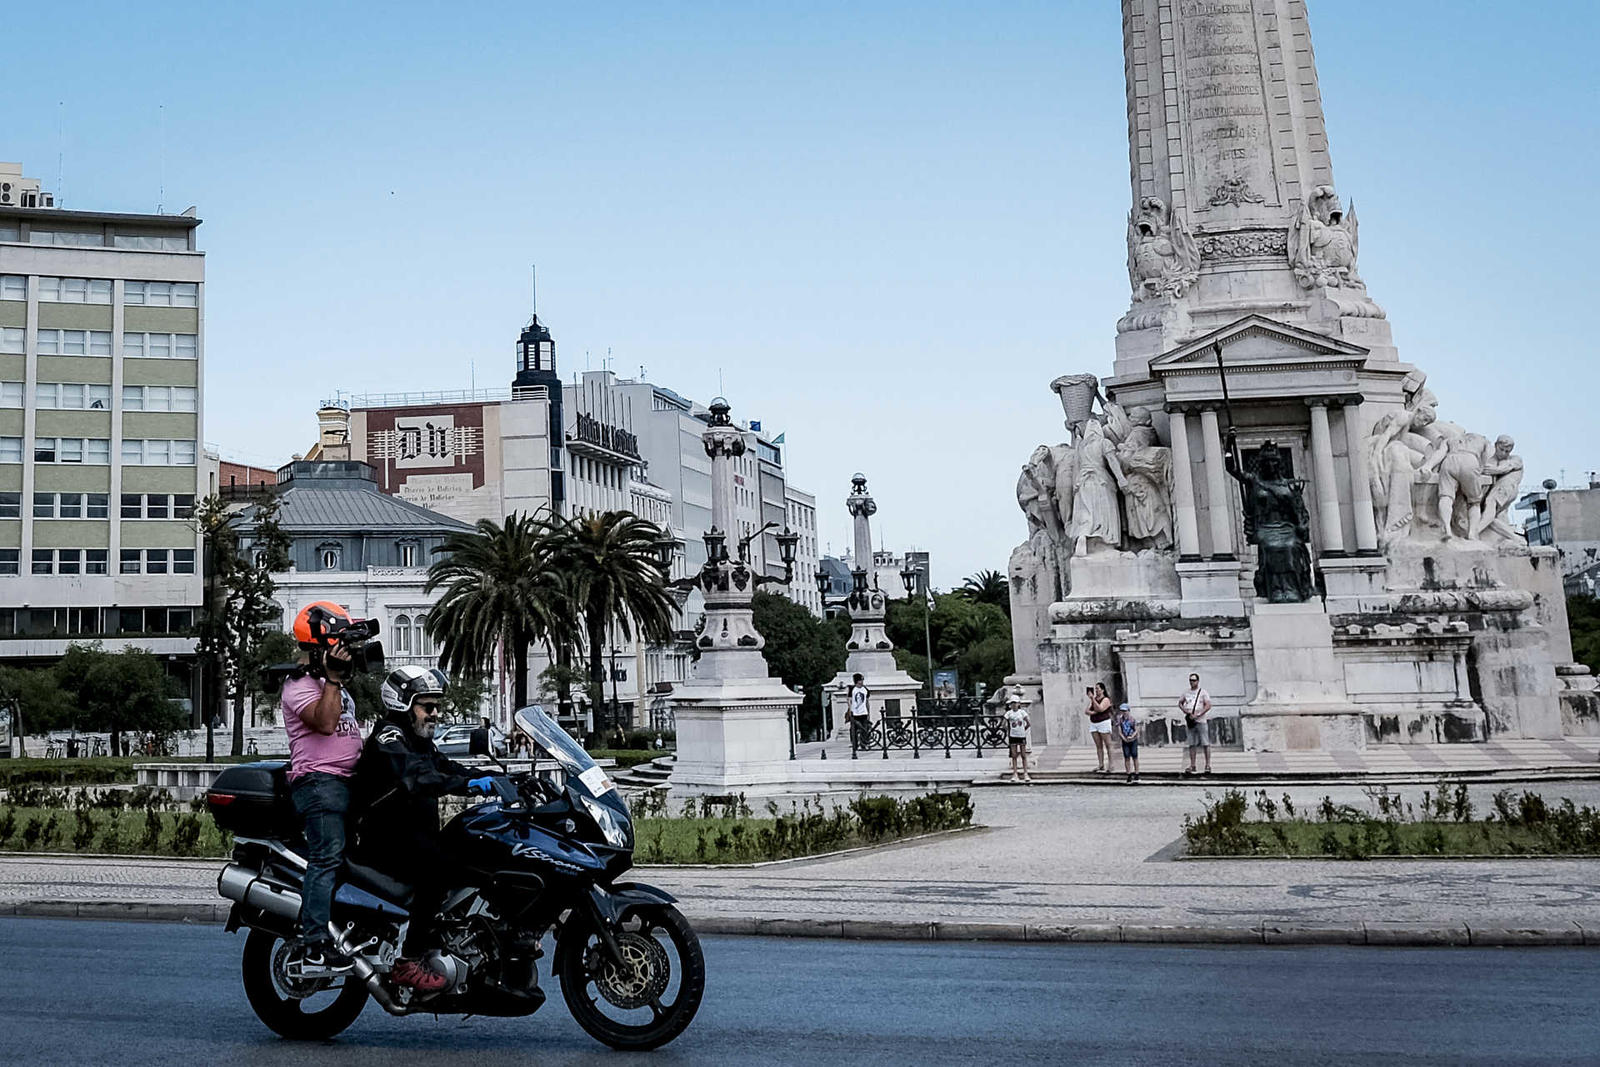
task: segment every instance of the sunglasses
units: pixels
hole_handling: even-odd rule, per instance
[[[418,709],[430,714],[437,713],[440,709],[441,705],[437,703],[422,703],[420,702],[415,705]]]

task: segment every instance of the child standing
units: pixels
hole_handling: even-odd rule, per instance
[[[1131,714],[1129,704],[1123,703],[1119,707],[1113,719],[1113,728],[1116,735],[1120,740],[1127,783],[1139,782],[1139,772],[1138,755],[1139,749],[1138,726]]]
[[[1018,775],[1019,763],[1021,772],[1021,780],[1031,784],[1031,778],[1028,772],[1028,763],[1027,750],[1031,721],[1021,702],[1016,700],[1009,700],[1006,706],[1005,715],[1007,727],[1011,765],[1011,782],[1019,781]]]

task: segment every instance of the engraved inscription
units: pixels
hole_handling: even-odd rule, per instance
[[[1271,132],[1261,57],[1257,42],[1255,0],[1177,0],[1180,13],[1182,100],[1189,137],[1188,156],[1190,187],[1202,194],[1192,208],[1277,202],[1277,185],[1272,162]],[[1250,190],[1248,196],[1214,195],[1220,190]]]

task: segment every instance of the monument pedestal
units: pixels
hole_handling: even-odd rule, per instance
[[[1362,711],[1348,701],[1343,682],[1343,673],[1334,655],[1332,627],[1321,601],[1289,604],[1257,603],[1252,618],[1252,644],[1257,686],[1256,696],[1241,709],[1241,730],[1246,751],[1360,750],[1366,748],[1366,731]]]
[[[1236,559],[1177,563],[1176,569],[1181,589],[1181,618],[1208,618],[1212,617],[1243,618],[1246,613],[1240,590],[1241,565]]]
[[[789,791],[793,771],[790,759],[790,710],[797,708],[801,698],[777,680],[769,678],[729,680],[689,679],[674,691],[678,753],[670,781],[674,795],[733,794],[759,795]]]
[[[1356,614],[1388,611],[1394,601],[1386,589],[1387,559],[1381,556],[1353,556],[1349,557],[1324,557],[1317,563],[1323,576],[1326,593],[1326,608],[1329,615]]]

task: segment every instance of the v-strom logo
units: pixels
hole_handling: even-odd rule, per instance
[[[558,858],[550,854],[536,845],[526,842],[521,842],[512,847],[512,856],[522,857],[526,856],[541,860],[563,869],[574,871],[582,871],[580,866]]]

